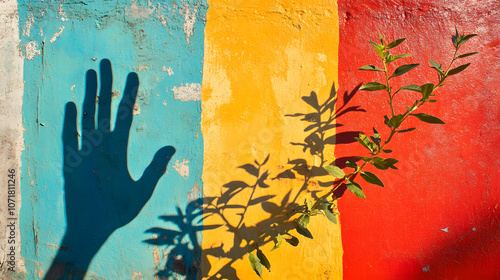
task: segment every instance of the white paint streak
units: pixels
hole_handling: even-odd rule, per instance
[[[62,3],[61,3],[58,9],[59,14],[61,17],[60,19],[63,21],[68,21],[68,19],[65,11],[64,11]]]
[[[25,48],[25,58],[29,60],[31,60],[36,56],[41,54],[40,48],[39,50],[38,47],[38,43],[34,40],[33,40],[26,43]]]
[[[65,27],[64,25],[60,27],[58,32],[54,33],[54,34],[50,40],[51,43],[53,43],[62,33]]]
[[[178,159],[173,166],[176,171],[183,177],[186,179],[189,177],[189,168],[188,163],[190,162],[186,159],[183,159],[181,163]]]
[[[154,7],[150,8],[149,7],[151,3],[148,3],[148,7],[144,7],[140,6],[137,5],[136,0],[132,0],[132,4],[130,6],[126,6],[125,9],[127,15],[132,17],[135,18],[145,18],[149,16],[155,9]]]
[[[9,168],[15,170],[16,184],[16,191],[14,199],[16,202],[16,210],[19,210],[22,205],[20,179],[22,175],[20,170],[22,151],[24,149],[22,117],[22,107],[24,86],[23,77],[23,73],[24,61],[19,51],[20,39],[19,28],[19,17],[16,0],[1,1],[0,8],[0,117],[2,121],[0,123],[0,178],[7,178]],[[11,274],[7,272],[7,255],[10,251],[11,242],[8,242],[8,231],[5,216],[8,212],[7,205],[7,197],[8,193],[6,188],[2,187],[3,192],[0,192],[0,230],[0,262],[3,266],[0,270],[0,279],[8,279],[13,278]],[[17,256],[16,260],[15,273],[27,273],[24,264],[24,260],[21,255],[21,248],[20,244],[21,238],[19,227],[18,225],[15,230],[15,249],[13,253]],[[23,33],[26,35],[31,32],[31,19]],[[15,213],[15,217],[19,217],[18,213]],[[18,221],[15,222],[19,225]]]
[[[29,37],[31,32],[31,27],[34,22],[34,19],[32,11],[28,16],[28,18],[25,24],[25,28],[23,30],[23,35]]]
[[[183,25],[183,30],[186,36],[186,40],[189,44],[190,43],[190,39],[189,38],[193,36],[194,32],[194,26],[196,19],[196,15],[198,7],[199,6],[195,6],[193,11],[191,14],[190,9],[190,7],[186,4],[184,4],[182,9],[180,11],[181,14],[184,14],[185,18],[185,21]]]
[[[189,101],[200,101],[201,99],[202,92],[201,85],[197,83],[187,83],[186,85],[178,87],[173,87],[172,89],[174,93],[174,98],[178,100],[180,100],[184,102]]]

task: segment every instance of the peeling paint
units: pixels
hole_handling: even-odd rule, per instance
[[[192,37],[194,32],[194,26],[196,19],[196,15],[198,7],[196,5],[194,8],[192,14],[190,11],[190,7],[186,4],[184,4],[182,10],[181,8],[180,12],[185,15],[185,21],[183,25],[183,30],[186,36],[186,40],[189,44],[190,42],[190,37]]]
[[[203,196],[202,191],[199,185],[198,185],[196,181],[191,191],[187,193],[188,201],[190,202],[194,201],[199,198]]]
[[[132,0],[132,4],[130,6],[126,6],[125,9],[127,15],[132,17],[135,18],[145,18],[149,16],[155,9],[154,8],[144,7],[137,5],[136,0]],[[148,3],[148,7],[150,4],[152,3]]]
[[[449,231],[448,227],[446,228],[440,229],[443,231],[448,233]]]
[[[135,103],[133,107],[133,115],[137,115],[140,114],[140,107],[138,103]]]
[[[156,264],[159,264],[161,260],[160,257],[158,248],[156,247],[153,252],[153,260],[155,261],[152,261]]]
[[[178,159],[173,166],[174,168],[180,175],[186,179],[189,177],[189,168],[188,163],[190,162],[186,159],[182,159],[182,161],[181,163]]]
[[[201,85],[197,83],[188,83],[184,86],[176,87],[171,88],[174,93],[174,98],[178,100],[180,100],[184,102],[189,101],[200,101],[201,99],[202,90],[201,89]]]
[[[34,40],[33,40],[26,43],[25,48],[25,58],[29,60],[31,60],[36,56],[41,54],[41,50],[38,47],[38,43]]]
[[[54,34],[50,40],[51,43],[53,43],[62,33],[65,27],[64,25],[60,27],[59,26],[59,31],[55,33]]]
[[[23,35],[29,37],[30,37],[31,29],[32,24],[34,23],[34,19],[33,14],[34,13],[30,12],[30,16],[29,14],[28,19],[25,24],[25,28],[23,30]]]

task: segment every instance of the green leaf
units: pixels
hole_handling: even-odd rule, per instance
[[[364,171],[360,174],[363,179],[369,183],[377,185],[384,187],[384,185],[380,179],[374,174],[370,172],[366,171]]]
[[[422,100],[427,100],[430,96],[432,93],[434,89],[434,85],[432,83],[428,83],[421,86],[422,92]]]
[[[281,246],[283,239],[282,235],[280,233],[279,235],[278,233],[277,238],[275,245],[271,250],[272,251],[279,248]]]
[[[410,115],[414,116],[418,119],[424,122],[434,124],[444,124],[444,122],[440,119],[436,117],[423,113],[418,113],[414,114],[410,114]]]
[[[379,54],[382,58],[383,56],[383,51],[385,47],[382,45],[380,45],[374,42],[370,41],[369,42]]]
[[[439,74],[444,75],[444,69],[443,71],[442,66],[438,63],[434,61],[429,59],[428,61],[432,64],[431,68],[434,68]]]
[[[380,68],[376,66],[372,65],[365,65],[358,69],[358,70],[371,71],[380,71],[382,72],[385,71]]]
[[[392,150],[388,149],[383,149],[381,150],[385,153],[392,153]]]
[[[392,56],[394,55],[388,55],[386,60],[387,64],[388,64],[400,58],[403,58],[412,56],[412,54],[400,54],[402,55],[398,55]]]
[[[355,137],[355,140],[359,142],[361,144],[366,148],[372,152],[376,149],[376,148],[375,144],[371,142],[368,138],[367,136],[360,132],[359,137]]]
[[[399,89],[404,90],[408,90],[413,91],[420,92],[422,91],[421,87],[417,85],[412,84],[410,85],[404,86]]]
[[[379,38],[382,45],[384,45],[384,39],[381,33],[379,32],[378,31]]]
[[[399,130],[396,132],[400,133],[403,133],[412,131],[416,129],[417,128],[409,128],[407,129]]]
[[[287,242],[293,246],[296,247],[299,243],[299,242],[298,238],[295,237],[291,235],[287,234],[286,234],[282,236],[284,237],[284,238],[286,242]]]
[[[352,168],[357,169],[358,167],[358,165],[354,162],[349,160],[348,159],[345,163],[346,166]]]
[[[372,164],[377,168],[383,170],[390,169],[388,168],[396,169],[398,168],[394,166],[398,161],[398,160],[391,158],[386,158],[388,159],[378,157],[374,157],[373,160]]]
[[[427,102],[432,103],[434,103],[438,101],[436,100],[427,100]]]
[[[470,52],[472,53],[467,53],[457,56],[457,58],[463,58],[473,55],[478,54],[478,52]]]
[[[330,207],[331,203],[328,202],[326,198],[323,198],[322,200],[322,204],[323,210],[325,215],[328,219],[329,220],[334,223],[337,224],[337,219],[335,214],[331,211],[330,212]]]
[[[270,271],[271,264],[267,258],[260,249],[257,249],[257,256],[263,266],[267,268],[268,271]]]
[[[262,268],[260,260],[254,255],[251,253],[249,253],[249,260],[252,268],[261,279],[262,277]]]
[[[410,71],[420,65],[418,64],[404,64],[406,65],[399,66],[389,78],[391,78],[395,77],[400,76]]]
[[[463,36],[460,41],[459,43],[458,41],[458,47],[459,47],[471,38],[477,36],[477,34],[470,34]]]
[[[379,147],[380,147],[381,138],[379,133],[378,132],[375,128],[373,128],[374,134],[372,137],[370,137],[375,144]]]
[[[399,38],[401,39],[397,39],[387,45],[386,49],[391,49],[397,46],[403,42],[406,38]]]
[[[361,198],[366,198],[360,186],[360,185],[355,182],[348,180],[346,183],[346,187],[353,193],[358,197]]]
[[[305,199],[305,204],[308,210],[310,210],[312,208],[313,204],[311,200],[307,199]]]
[[[467,68],[470,64],[471,63],[467,63],[467,64],[462,65],[452,69],[448,72],[447,76],[449,76],[457,74],[461,72]]]
[[[389,122],[389,126],[392,127],[396,128],[399,127],[399,126],[403,120],[404,116],[401,114],[399,114],[392,117]]]
[[[337,178],[344,178],[345,174],[343,170],[336,166],[332,165],[328,165],[328,166],[323,167],[326,171],[334,177]]]
[[[371,158],[369,157],[355,156],[358,158],[366,162],[370,162],[371,160]]]
[[[308,238],[313,239],[312,233],[306,228],[302,227],[299,223],[294,223],[294,225],[298,233]]]
[[[366,91],[370,91],[383,90],[387,88],[385,85],[378,82],[369,82],[371,83],[367,83],[360,87],[360,90]]]
[[[298,223],[301,227],[306,228],[307,228],[308,225],[310,220],[310,216],[305,214],[303,215],[298,219]]]

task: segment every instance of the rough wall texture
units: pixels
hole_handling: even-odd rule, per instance
[[[416,131],[400,136],[401,144],[391,145],[395,158],[400,159],[399,169],[384,173],[382,180],[387,183],[387,188],[367,187],[365,201],[347,194],[339,203],[342,219],[342,236],[344,252],[344,279],[500,279],[500,230],[499,187],[500,183],[498,149],[500,143],[499,124],[500,48],[497,34],[500,30],[500,4],[496,1],[339,1],[340,35],[339,60],[339,78],[342,91],[351,91],[360,83],[382,78],[371,72],[356,71],[360,66],[377,63],[376,53],[366,41],[378,39],[377,30],[391,39],[408,38],[399,51],[416,54],[400,63],[415,61],[422,64],[401,83],[435,81],[435,76],[428,69],[427,59],[449,64],[454,49],[450,39],[456,25],[460,32],[479,34],[469,42],[462,52],[479,51],[478,55],[463,59],[462,63],[471,62],[471,66],[459,75],[453,77],[437,94],[438,103],[425,107],[425,111],[446,121],[446,125],[429,125],[413,120],[409,125],[421,125]],[[350,127],[345,129],[370,132],[373,119],[381,120],[388,107],[378,100],[378,93],[358,92],[352,101],[366,108],[367,112],[351,114],[338,121]],[[342,157],[352,153],[352,145],[337,145],[336,156]],[[412,102],[415,96],[408,95],[397,97],[402,101]]]
[[[204,29],[206,3],[199,1],[19,1],[21,51],[25,59],[24,70],[25,83],[23,113],[25,151],[22,157],[23,180],[21,218],[22,255],[25,259],[26,273],[17,275],[22,279],[41,279],[46,274],[54,256],[62,256],[61,261],[76,261],[63,254],[77,254],[77,247],[84,251],[89,248],[96,252],[88,268],[88,275],[94,279],[153,279],[157,273],[169,274],[171,270],[172,244],[144,242],[149,239],[162,239],[165,235],[165,228],[176,229],[175,224],[168,225],[160,216],[177,214],[177,207],[184,209],[188,203],[200,197],[203,144],[200,128],[200,109]],[[167,145],[173,146],[177,151],[171,160],[167,172],[158,183],[150,200],[144,207],[132,207],[142,198],[126,187],[125,180],[138,180],[159,149]],[[100,90],[98,102],[90,101],[85,106],[98,106],[96,120],[108,120],[112,130],[119,127],[118,123],[133,119],[129,133],[101,131],[105,137],[92,142],[92,132],[86,133],[89,116],[95,114],[81,106],[92,88],[89,69],[96,69]],[[140,84],[132,114],[120,115],[118,102],[127,98],[126,84],[132,86],[133,75],[125,82],[130,71],[138,74]],[[100,233],[111,231],[113,211],[118,211],[120,226],[129,222],[123,215],[141,213],[133,221],[115,231],[103,245],[99,244]],[[126,148],[120,161],[127,163],[120,173],[113,173],[120,163],[111,152],[101,158],[87,153],[90,146],[119,152],[119,145]],[[69,131],[75,119],[80,148],[62,142],[63,120]],[[67,227],[69,223],[87,225],[72,236],[75,247],[62,247],[68,236]],[[72,175],[91,165],[85,164],[94,159],[92,172],[76,180]],[[70,193],[70,182],[88,189],[88,193]],[[106,80],[105,75],[113,75],[108,97],[103,89],[110,80]],[[111,61],[113,74],[102,65],[105,58]],[[121,208],[114,204],[122,197],[130,200]],[[73,170],[63,172],[63,159]],[[128,142],[113,144],[112,140],[128,138]],[[111,114],[104,109],[112,98]],[[147,189],[141,180],[135,188]],[[99,186],[95,194],[90,186],[94,183]],[[109,199],[108,205],[102,205],[100,198]],[[80,213],[89,213],[95,216],[93,220]],[[77,259],[75,270],[79,265],[86,261]],[[67,137],[76,139],[75,132]],[[99,183],[111,184],[103,187]]]
[[[337,82],[337,64],[338,24],[336,3],[332,1],[210,1],[207,19],[202,109],[202,127],[205,143],[205,153],[203,179],[205,199],[212,201],[212,197],[221,196],[205,211],[215,214],[204,221],[205,225],[224,225],[216,229],[205,231],[203,235],[204,275],[229,279],[260,279],[250,268],[247,252],[252,251],[256,242],[266,253],[273,247],[277,232],[285,217],[278,206],[294,202],[302,203],[304,198],[298,192],[303,182],[290,179],[273,179],[282,171],[294,165],[287,163],[293,159],[301,159],[309,165],[316,165],[318,159],[303,151],[303,146],[293,146],[289,142],[303,142],[307,134],[304,129],[307,125],[298,119],[284,116],[312,110],[300,98],[310,95],[311,91],[317,92],[321,101],[327,100],[333,84]],[[268,255],[272,265],[270,273],[264,272],[265,279],[341,279],[341,251],[339,225],[321,226],[328,220],[319,218],[311,224],[315,240],[301,239],[301,245],[295,248],[287,244]],[[333,145],[324,160],[332,160]],[[264,178],[263,184],[257,183]]]
[[[4,271],[15,270],[16,265],[22,271],[23,262],[20,258],[20,235],[18,213],[21,206],[20,194],[21,164],[21,153],[23,149],[21,114],[23,91],[23,60],[18,53],[19,35],[19,18],[16,1],[7,1],[2,4],[0,11],[0,53],[0,156],[1,167],[0,174],[2,180],[0,195],[0,279]]]

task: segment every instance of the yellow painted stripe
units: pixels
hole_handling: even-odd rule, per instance
[[[290,142],[301,142],[305,139],[304,123],[297,118],[284,117],[288,114],[311,111],[301,98],[313,91],[317,92],[321,100],[326,100],[333,84],[337,84],[338,50],[339,43],[337,5],[336,1],[317,0],[273,1],[266,0],[244,1],[212,0],[209,4],[205,34],[205,48],[202,109],[202,129],[204,140],[204,168],[203,172],[204,194],[206,198],[221,196],[243,182],[252,186],[257,179],[239,166],[261,162],[270,154],[270,159],[261,169],[261,174],[267,169],[273,178],[284,168],[289,167],[286,163],[290,159],[302,158],[313,164],[316,159],[302,151],[302,147],[290,145]],[[248,260],[248,243],[257,240],[264,245],[263,250],[272,263],[271,272],[264,272],[264,279],[342,279],[342,251],[339,226],[333,225],[323,218],[313,219],[310,226],[315,240],[301,238],[298,248],[285,244],[278,250],[269,252],[274,243],[270,240],[258,238],[261,232],[268,234],[272,231],[271,219],[274,205],[280,205],[285,194],[290,190],[292,200],[303,182],[289,179],[273,180],[267,179],[268,188],[258,188],[252,195],[252,189],[248,188],[218,205],[236,205],[206,219],[204,225],[224,224],[217,229],[205,231],[203,235],[203,276],[219,274],[228,279],[259,279],[251,269]],[[250,197],[256,198],[268,195],[276,195],[270,202],[248,206]],[[227,224],[240,229],[231,233]],[[245,220],[240,224],[240,215],[245,210]],[[333,160],[333,148],[326,156]],[[304,198],[299,196],[297,202],[302,203]]]

